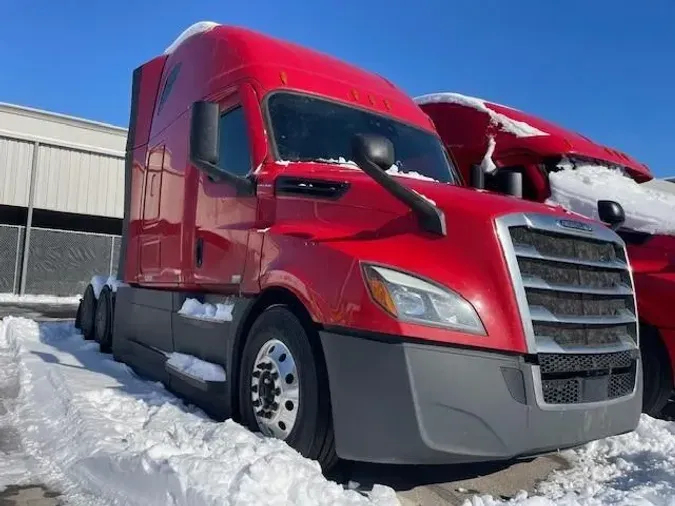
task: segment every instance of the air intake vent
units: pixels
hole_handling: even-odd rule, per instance
[[[335,200],[344,195],[349,188],[349,183],[324,180],[302,178],[287,176],[283,176],[276,179],[275,192],[278,196],[286,195],[301,196],[320,199]]]

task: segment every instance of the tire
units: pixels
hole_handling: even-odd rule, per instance
[[[85,340],[92,340],[94,337],[94,322],[97,305],[97,301],[95,297],[92,285],[90,283],[86,289],[78,311],[80,314],[80,329]]]
[[[110,353],[112,349],[112,343],[114,308],[114,294],[109,286],[105,285],[101,291],[97,305],[94,322],[94,340],[99,343],[100,351],[104,353]]]
[[[82,299],[80,299],[76,313],[74,325],[75,329],[81,330],[81,323],[82,303]]]
[[[316,340],[313,347],[310,339],[317,336],[311,335],[288,307],[279,305],[268,308],[255,321],[248,335],[241,359],[239,383],[239,408],[242,421],[250,430],[281,439],[305,457],[318,461],[324,472],[328,472],[338,461],[335,449],[328,381],[324,362]],[[256,413],[272,413],[271,419],[259,423]],[[289,420],[295,416],[292,429],[281,424]],[[263,381],[272,378],[273,384],[263,388]],[[297,397],[292,394],[293,388],[299,392]],[[277,389],[270,396],[270,386]],[[275,393],[274,403],[270,405],[271,397]],[[259,375],[254,377],[254,366]],[[276,371],[279,377],[272,377]],[[260,353],[264,358],[258,359]],[[286,403],[291,398],[291,404]]]
[[[673,375],[668,352],[663,343],[657,330],[647,326],[641,326],[641,350],[644,387],[643,394],[643,405],[642,412],[653,417],[660,417],[673,392]]]

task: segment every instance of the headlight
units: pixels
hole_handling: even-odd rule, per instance
[[[374,300],[391,315],[402,321],[424,324],[429,324],[482,335],[487,335],[483,325],[472,305],[458,294],[451,290],[404,273],[384,267],[372,265],[364,265],[364,272],[369,290]]]

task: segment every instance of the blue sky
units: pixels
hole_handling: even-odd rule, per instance
[[[136,0],[96,1],[74,0],[4,0],[0,20],[0,100],[127,126],[130,81],[133,68],[162,51],[189,24],[203,19],[242,25],[319,49],[388,77],[412,95],[448,90],[479,96],[520,108],[581,132],[601,142],[622,149],[650,165],[656,176],[675,175],[675,161],[672,153],[675,142],[675,0],[577,0],[553,1],[531,0],[360,0],[216,1]]]

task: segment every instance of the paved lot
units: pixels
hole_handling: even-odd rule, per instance
[[[380,483],[390,486],[396,490],[403,506],[436,506],[459,505],[474,494],[488,494],[506,499],[514,496],[521,490],[532,491],[538,482],[544,479],[551,471],[565,467],[568,463],[559,455],[548,455],[530,461],[485,465],[447,466],[389,466],[362,464],[346,464],[342,476],[358,483],[366,489],[374,483]],[[10,315],[23,316],[40,321],[50,321],[74,318],[76,306],[41,304],[14,304],[0,304],[0,318]],[[0,506],[51,506],[60,505],[58,494],[41,486],[28,487],[11,487],[0,494]],[[0,426],[0,459],[3,452],[17,447],[20,443],[13,429]],[[7,388],[0,391],[0,415],[4,410],[3,399],[7,400],[18,395],[18,388]]]

